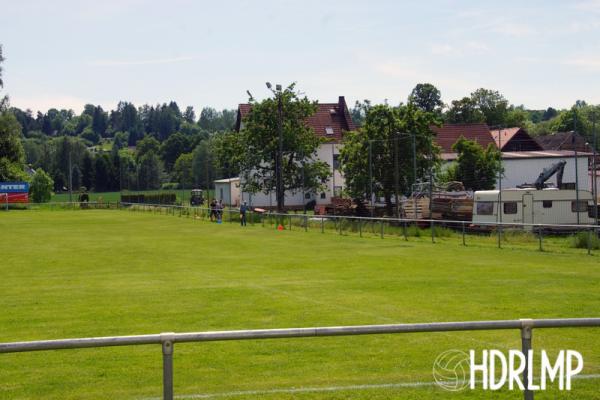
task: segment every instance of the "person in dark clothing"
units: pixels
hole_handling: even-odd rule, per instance
[[[246,226],[246,214],[248,210],[248,207],[246,202],[244,200],[244,202],[240,207],[240,220],[241,226]]]
[[[213,199],[210,204],[210,221],[212,222],[217,219],[217,213],[216,208],[217,204],[216,199]]]

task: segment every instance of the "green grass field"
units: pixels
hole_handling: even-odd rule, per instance
[[[242,228],[235,224],[214,224],[190,218],[112,210],[62,211],[17,210],[0,213],[0,342],[27,340],[190,331],[527,318],[600,317],[600,256],[578,249],[542,253],[528,248],[495,249],[492,238],[483,238],[463,248],[453,236],[431,245],[425,238],[405,241],[398,237],[384,239],[297,230],[281,232],[258,225]],[[403,384],[432,381],[431,367],[438,354],[449,349],[520,348],[519,331],[494,331],[489,332],[418,334],[183,344],[175,346],[175,393],[183,398],[256,399],[473,399],[478,398],[521,399],[522,393],[470,391],[450,393],[431,385],[410,387]],[[138,399],[161,397],[161,354],[160,345],[11,354],[0,354],[0,399]],[[574,349],[584,354],[586,379],[575,381],[572,393],[553,391],[536,394],[536,399],[598,399],[600,390],[600,329],[534,330],[533,348],[549,350]]]

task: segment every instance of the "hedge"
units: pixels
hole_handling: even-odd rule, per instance
[[[133,194],[121,195],[121,202],[128,203],[158,204],[167,204],[171,205],[176,203],[176,193],[166,193],[144,194]]]

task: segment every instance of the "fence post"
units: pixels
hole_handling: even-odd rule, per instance
[[[587,245],[588,255],[591,255],[591,249],[592,231],[590,228],[588,231],[588,236]]]
[[[462,242],[463,246],[466,246],[465,237],[465,223],[463,220],[462,225]]]
[[[532,335],[533,323],[531,319],[521,319],[521,330],[522,352],[525,357],[525,368],[523,372],[523,384],[525,388],[524,393],[524,400],[534,400],[534,395],[532,391],[528,389],[528,372],[530,368],[529,361],[528,353],[532,346]]]
[[[543,236],[541,225],[538,229],[539,245],[539,251],[543,251],[543,246],[542,242],[543,238],[542,236]]]
[[[408,241],[407,233],[407,229],[406,220],[403,220],[403,233],[405,241]]]
[[[324,217],[322,217],[321,220],[321,233],[324,233]]]
[[[340,229],[339,230],[339,234],[342,235],[343,225],[343,218],[340,217],[339,222]]]
[[[359,230],[359,237],[363,238],[362,237],[362,220],[360,219],[358,220]]]
[[[435,243],[435,223],[433,219],[431,221],[431,237],[432,243]]]
[[[162,333],[161,336],[162,347],[163,361],[163,400],[173,400],[174,395],[173,390],[173,342],[172,340],[174,333]]]
[[[384,237],[384,229],[383,220],[380,220],[380,236],[382,240]]]
[[[290,213],[289,218],[289,230],[292,230],[292,216]]]
[[[308,216],[305,215],[304,218],[304,224],[305,232],[309,231],[308,230]]]

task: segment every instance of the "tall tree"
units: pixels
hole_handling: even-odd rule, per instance
[[[284,90],[276,91],[276,98],[269,98],[259,102],[250,99],[251,109],[245,119],[241,137],[244,148],[241,159],[242,183],[243,189],[251,193],[261,192],[268,193],[273,189],[273,177],[277,175],[276,164],[279,147],[279,119],[278,104],[280,104],[283,117],[281,126],[282,142],[281,162],[282,190],[276,195],[278,210],[283,211],[285,204],[285,191],[298,192],[302,189],[306,192],[317,192],[323,187],[329,176],[330,167],[325,163],[317,159],[316,152],[323,139],[316,136],[312,128],[308,127],[304,121],[318,110],[316,103],[305,97],[301,97],[295,90],[295,85],[291,84]],[[306,179],[302,181],[303,174]]]
[[[444,116],[447,123],[478,123],[485,122],[485,115],[478,109],[477,103],[468,97],[464,97],[463,99],[452,101],[450,107]]]
[[[154,151],[150,151],[145,154],[139,159],[138,174],[138,190],[155,190],[160,188],[160,160]]]
[[[173,168],[173,175],[174,181],[186,188],[191,188],[194,183],[192,168],[193,162],[193,153],[184,153],[179,156],[176,161]]]
[[[171,171],[177,159],[180,155],[189,151],[189,142],[187,137],[180,133],[175,133],[166,140],[163,143],[160,150],[160,153],[165,164],[167,171]]]
[[[196,117],[194,110],[192,106],[187,106],[186,109],[183,114],[183,119],[187,122],[191,124],[195,123]]]
[[[27,180],[27,175],[23,172],[24,150],[20,139],[21,133],[21,128],[17,120],[13,114],[7,111],[0,111],[0,181],[14,181]]]
[[[508,109],[508,102],[498,91],[481,88],[471,93],[471,98],[473,102],[485,118],[485,122],[490,126],[497,126],[504,125]]]
[[[413,89],[408,98],[408,102],[414,104],[418,108],[426,112],[432,112],[441,113],[441,110],[444,104],[441,99],[441,92],[433,85],[429,83],[419,83]]]
[[[106,131],[108,124],[108,118],[101,106],[96,106],[92,118],[92,130],[100,136],[105,136]]]
[[[346,134],[344,138],[344,146],[341,151],[343,170],[346,180],[347,189],[352,197],[363,199],[369,197],[371,190],[379,197],[383,196],[386,202],[387,214],[394,215],[392,197],[410,193],[412,182],[421,179],[428,179],[428,171],[438,162],[439,150],[433,143],[433,133],[429,126],[439,125],[440,121],[434,113],[425,112],[411,103],[397,107],[386,105],[377,105],[372,107],[367,114],[364,125],[359,130]],[[416,151],[417,171],[413,166],[413,139]]]

